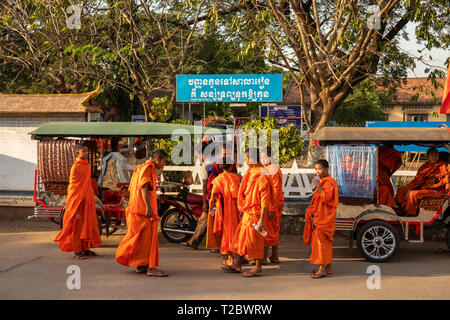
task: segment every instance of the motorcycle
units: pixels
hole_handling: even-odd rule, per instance
[[[194,233],[198,220],[202,213],[203,199],[202,195],[191,193],[189,191],[188,183],[184,182],[182,185],[181,190],[175,195],[170,195],[166,194],[164,188],[160,188],[161,192],[158,197],[158,213],[161,218],[161,230],[164,236],[170,241],[174,243],[180,243],[188,240]]]

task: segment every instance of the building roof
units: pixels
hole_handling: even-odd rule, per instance
[[[397,99],[391,103],[394,104],[440,104],[443,94],[443,87],[445,82],[445,78],[439,78],[435,80],[441,85],[436,90],[431,81],[424,77],[418,78],[407,78],[406,83],[402,83],[396,90]],[[285,93],[283,103],[289,104],[300,103],[300,96],[298,87],[295,81],[292,81]],[[305,93],[305,103],[306,105],[310,104],[310,97],[307,91]],[[418,100],[411,103],[410,98],[418,93]],[[436,97],[438,102],[434,101]]]
[[[286,104],[300,104],[300,95],[299,88],[297,84],[294,80],[292,80],[285,92],[283,99],[283,103]],[[310,104],[310,96],[308,90],[305,90],[305,94],[304,96],[306,106]]]
[[[436,81],[440,86],[436,89],[433,85],[431,81],[424,77],[418,78],[407,78],[405,85],[403,82],[396,90],[397,99],[391,103],[394,104],[440,104],[443,94],[443,89],[445,78],[437,78]],[[412,102],[411,103],[410,98],[418,94],[418,99]]]
[[[71,113],[102,112],[100,104],[92,99],[94,97],[102,90],[98,88],[95,90],[90,92],[78,94],[0,94],[0,114],[24,114],[47,113]]]

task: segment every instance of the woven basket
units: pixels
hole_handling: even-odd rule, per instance
[[[44,186],[45,191],[51,192],[57,194],[67,194],[67,189],[69,182],[71,168],[76,159],[75,146],[78,141],[76,140],[64,139],[66,140],[54,140],[40,141],[38,145],[38,154],[40,175]],[[89,154],[88,160],[92,170],[92,174],[95,172],[98,162],[97,146],[95,141],[84,141],[88,144]]]
[[[427,211],[435,211],[439,210],[447,199],[446,197],[442,197],[440,198],[424,198],[421,202],[419,207]]]

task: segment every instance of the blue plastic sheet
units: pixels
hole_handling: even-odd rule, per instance
[[[327,146],[327,158],[330,167],[329,172],[331,176],[335,179],[338,185],[339,197],[373,198],[376,179],[376,146],[347,146]]]

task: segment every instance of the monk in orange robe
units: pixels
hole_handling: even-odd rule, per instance
[[[310,264],[319,265],[319,268],[314,270],[313,278],[321,278],[333,273],[332,266],[332,247],[335,225],[336,213],[339,201],[337,183],[328,173],[329,164],[326,160],[322,159],[316,162],[315,169],[317,175],[320,179],[313,179],[316,189],[310,205],[307,210],[305,216],[305,225],[303,235],[304,244],[308,245],[311,244],[311,249]]]
[[[167,277],[168,274],[157,268],[159,264],[158,233],[158,222],[160,219],[157,208],[156,181],[156,169],[163,169],[167,156],[163,150],[158,150],[153,154],[152,158],[143,164],[134,169],[129,188],[130,194],[129,203],[126,209],[126,223],[128,227],[127,233],[119,245],[116,252],[116,261],[125,266],[136,267],[136,273],[145,273],[149,276],[158,277]]]
[[[279,254],[278,245],[280,241],[279,238],[279,233],[281,222],[281,217],[284,201],[282,177],[282,173],[279,167],[275,164],[270,156],[270,151],[268,150],[261,153],[261,161],[265,168],[264,172],[269,176],[272,185],[273,195],[271,200],[265,226],[267,234],[264,238],[265,247],[263,264],[268,264],[268,252],[270,247],[272,247],[272,255],[270,258],[270,262],[275,263],[279,263]]]
[[[241,180],[241,177],[233,172],[233,165],[231,160],[227,160],[219,166],[224,170],[212,181],[213,186],[211,191],[210,210],[210,215],[214,216],[213,233],[221,238],[220,245],[220,253],[227,256],[227,260],[223,265],[233,265],[234,263],[232,252],[231,250],[233,238],[240,221],[240,214],[237,205],[237,198]]]
[[[395,199],[397,203],[408,215],[413,216],[417,214],[419,203],[422,199],[427,197],[432,198],[436,198],[443,197],[450,189],[448,163],[438,160],[439,156],[439,151],[435,148],[430,148],[427,152],[428,161],[420,167],[414,179],[407,185],[399,189]]]
[[[245,277],[253,277],[262,275],[262,261],[264,257],[264,239],[262,234],[264,230],[266,217],[269,207],[272,194],[270,179],[267,175],[263,175],[261,171],[263,167],[260,162],[258,149],[255,154],[247,150],[245,154],[245,158],[249,168],[243,178],[239,189],[237,202],[239,211],[243,213],[242,218],[237,228],[233,241],[232,252],[238,255],[235,265],[227,267],[228,271],[235,272],[241,272],[242,257],[245,256],[250,259],[256,259],[255,267],[251,270],[241,274]]]
[[[96,253],[88,249],[98,247],[102,245],[101,236],[100,238],[95,205],[95,196],[91,181],[91,168],[88,162],[88,157],[89,153],[87,144],[80,143],[75,146],[77,157],[71,169],[68,189],[68,193],[63,221],[63,227],[57,235],[54,240],[60,247],[62,251],[69,252],[74,252],[77,259],[85,259],[89,256],[95,256]]]
[[[394,189],[391,180],[393,173],[398,170],[402,163],[401,157],[401,153],[389,145],[383,145],[378,147],[378,173],[377,180],[379,196],[379,204],[386,205],[393,207],[395,206],[394,193]],[[377,190],[375,187],[374,197],[375,201],[377,198]]]

